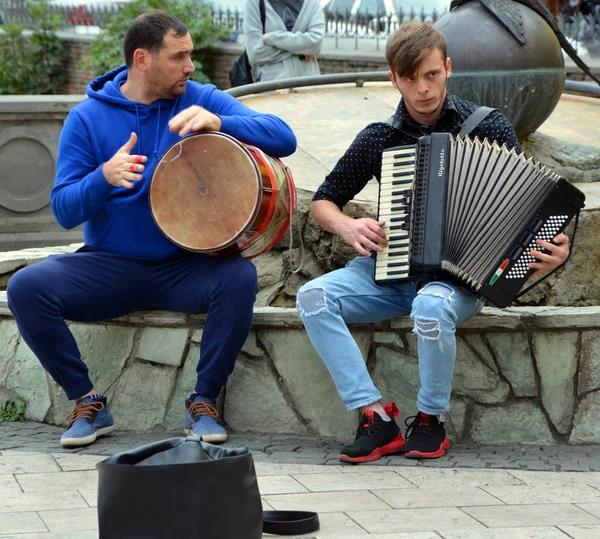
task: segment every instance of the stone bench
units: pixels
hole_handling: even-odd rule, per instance
[[[600,443],[598,424],[600,417],[600,307],[516,307],[503,310],[487,308],[460,328],[449,429],[454,439],[482,443]],[[294,308],[256,308],[252,331],[218,403],[225,421],[232,431],[351,439],[356,426],[356,416],[345,412],[328,373],[315,352]],[[205,317],[161,311],[146,311],[98,324],[70,324],[97,388],[108,394],[118,429],[144,430],[159,427],[174,431],[181,430],[185,396],[192,390]],[[72,408],[62,391],[47,375],[20,336],[8,307],[5,292],[0,292],[0,337],[5,345],[0,353],[0,403],[18,400],[26,402],[26,418],[61,425]],[[415,398],[419,386],[415,339],[410,318],[401,317],[382,323],[351,327],[375,380],[385,397],[397,401],[404,418],[415,413]]]

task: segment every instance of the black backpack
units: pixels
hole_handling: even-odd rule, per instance
[[[231,87],[235,87],[250,84],[254,82],[252,70],[246,50],[234,61],[229,73],[229,76]],[[263,35],[265,32],[265,0],[259,0],[260,15],[263,29]]]

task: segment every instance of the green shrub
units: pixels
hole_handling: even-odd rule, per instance
[[[54,32],[62,25],[62,16],[48,12],[47,6],[44,2],[38,3],[28,0],[26,2],[33,21],[31,24],[23,24],[13,21],[1,26],[4,31],[0,36],[0,94],[16,95],[21,94],[55,94],[61,85],[67,79],[64,65],[69,53]],[[24,33],[26,29],[32,31]]]
[[[210,82],[204,71],[202,61],[206,54],[206,49],[217,39],[229,34],[229,28],[214,24],[211,15],[211,5],[194,0],[137,0],[123,6],[122,10],[114,13],[104,25],[104,32],[89,46],[89,56],[81,60],[80,66],[88,72],[91,76],[96,77],[124,63],[122,43],[127,27],[134,18],[140,14],[151,9],[161,9],[179,18],[186,26],[192,38],[195,50],[192,58],[196,69],[191,78],[200,82]]]
[[[12,401],[8,401],[5,405],[4,410],[0,410],[0,422],[11,422],[18,421],[24,419],[25,403],[16,404]]]

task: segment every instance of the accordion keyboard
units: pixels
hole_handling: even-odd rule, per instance
[[[409,233],[412,197],[416,166],[417,146],[405,146],[385,150],[382,154],[382,166],[379,196],[378,219],[385,222],[384,231],[389,244],[376,256],[375,281],[381,282],[407,278],[409,273],[410,259],[410,248]]]

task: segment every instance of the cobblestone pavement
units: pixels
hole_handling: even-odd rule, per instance
[[[528,445],[480,446],[472,444],[455,444],[444,458],[429,461],[406,459],[401,455],[393,455],[360,466],[396,466],[450,468],[507,469],[537,471],[563,471],[600,472],[600,446],[585,445],[581,446],[555,445],[550,446]],[[139,432],[119,431],[99,439],[89,447],[72,450],[63,449],[58,442],[64,428],[31,422],[15,422],[11,423],[0,423],[0,451],[13,450],[47,453],[72,453],[107,456],[166,438],[183,436],[182,432],[169,432],[162,430]],[[289,437],[283,436],[264,436],[233,434],[225,445],[229,447],[244,446],[250,447],[256,462],[291,464],[339,465],[338,455],[342,444],[334,440]]]
[[[314,510],[319,512],[320,531],[302,536],[306,539],[436,539],[595,539],[600,537],[600,472],[600,447],[533,446],[519,445],[491,447],[456,444],[445,458],[420,462],[394,456],[358,466],[341,464],[337,459],[341,444],[335,441],[277,436],[252,436],[237,434],[229,437],[228,446],[247,445],[253,452],[262,502],[265,509]],[[63,428],[30,422],[0,423],[0,539],[98,539],[97,499],[98,479],[96,464],[109,455],[155,441],[183,434],[155,430],[151,432],[119,432],[102,438],[87,448],[64,451],[58,442]],[[202,530],[190,530],[189,539],[202,537]]]

